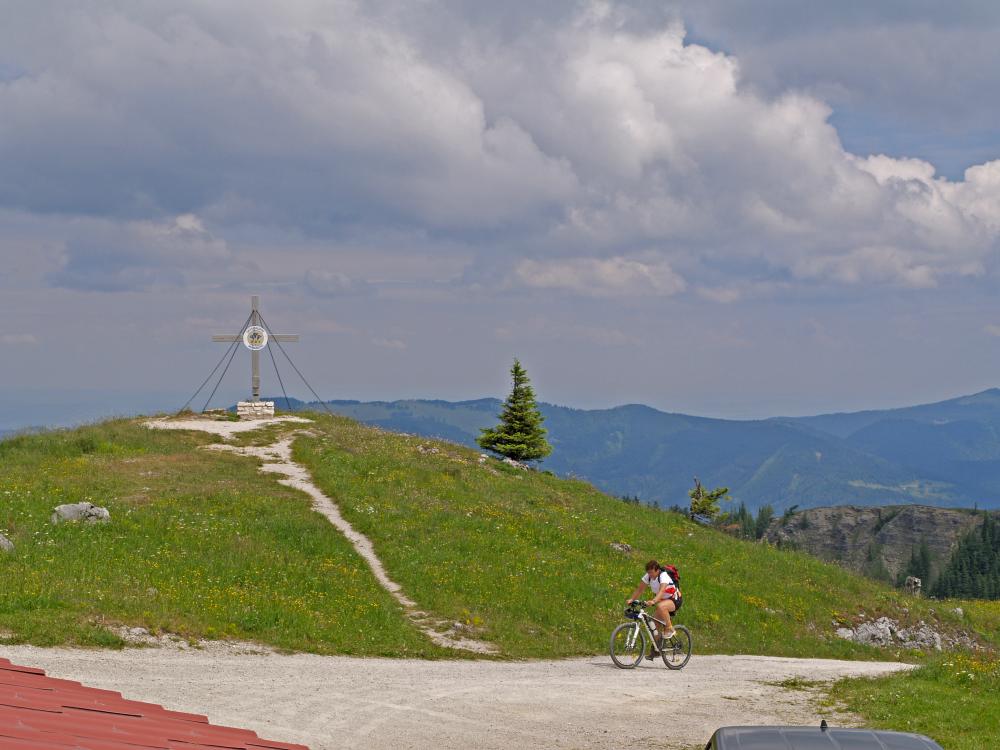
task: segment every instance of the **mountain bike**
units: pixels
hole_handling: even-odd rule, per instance
[[[666,623],[646,613],[641,602],[633,599],[629,604],[624,613],[628,621],[615,628],[610,638],[610,656],[617,667],[625,669],[635,668],[645,656],[647,648],[655,648],[654,624],[658,624],[665,631]],[[692,640],[689,630],[684,626],[674,624],[675,634],[659,644],[659,653],[664,663],[669,669],[678,670],[683,668],[689,661],[692,649]]]

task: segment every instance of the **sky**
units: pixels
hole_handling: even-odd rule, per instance
[[[586,408],[640,402],[670,410],[739,419],[904,405],[975,392],[1000,381],[1000,311],[997,307],[1000,188],[1000,4],[989,2],[738,0],[698,2],[339,0],[0,2],[0,429],[180,407],[223,354],[211,335],[235,333],[256,293],[271,329],[303,336],[287,349],[315,389],[327,399],[468,398],[505,395],[511,359],[520,357],[544,401]],[[211,405],[225,406],[247,394],[249,357],[241,351]],[[286,364],[282,373],[292,395],[309,396]],[[264,391],[279,392],[272,371],[264,369]]]

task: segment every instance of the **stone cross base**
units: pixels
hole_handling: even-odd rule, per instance
[[[242,401],[237,404],[237,414],[240,419],[260,419],[274,417],[275,411],[273,401]]]

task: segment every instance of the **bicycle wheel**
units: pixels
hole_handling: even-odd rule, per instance
[[[622,623],[613,631],[610,641],[610,654],[613,661],[618,668],[629,669],[635,668],[642,660],[646,651],[646,637],[637,621]]]
[[[662,660],[667,667],[674,670],[682,669],[689,661],[692,649],[692,642],[689,630],[685,626],[675,625],[675,635],[665,642],[661,651]]]

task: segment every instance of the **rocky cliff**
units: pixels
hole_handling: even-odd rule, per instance
[[[917,505],[874,507],[848,505],[810,509],[773,520],[765,536],[768,541],[779,546],[791,546],[826,560],[838,563],[854,571],[871,575],[887,574],[894,579],[905,569],[913,550],[926,540],[932,556],[932,571],[936,575],[962,536],[982,523],[982,514],[972,510],[948,509]]]

